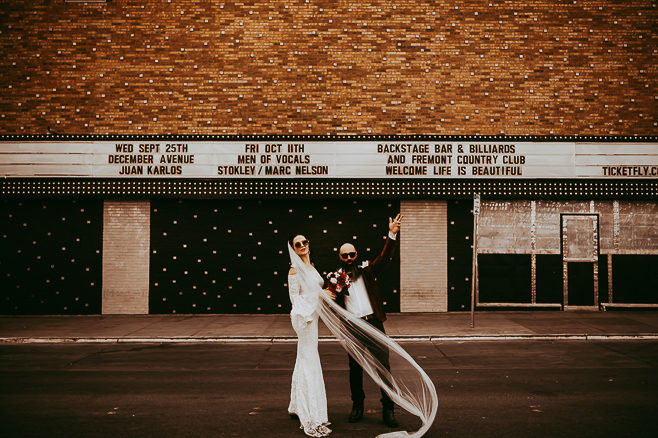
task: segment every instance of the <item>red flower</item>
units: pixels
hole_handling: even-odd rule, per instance
[[[341,295],[349,295],[349,291],[350,281],[349,277],[346,273],[342,271],[332,272],[327,275],[328,282],[326,287],[332,292]]]

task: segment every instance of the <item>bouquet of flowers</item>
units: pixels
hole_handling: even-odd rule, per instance
[[[349,295],[348,289],[350,285],[350,278],[346,273],[342,271],[336,272],[330,272],[327,276],[328,282],[327,287],[330,291],[339,295]]]

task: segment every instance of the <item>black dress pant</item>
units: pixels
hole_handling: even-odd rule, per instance
[[[350,387],[352,400],[354,404],[363,406],[365,395],[363,388],[363,368],[349,355],[349,365]],[[383,366],[390,371],[389,354],[388,349],[382,349],[363,339],[364,343],[368,349]],[[381,392],[382,396],[381,401],[384,410],[392,410],[394,406],[393,402],[385,391],[382,388]],[[385,334],[383,323],[375,318],[365,321]]]

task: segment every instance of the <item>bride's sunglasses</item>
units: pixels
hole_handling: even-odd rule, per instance
[[[309,241],[305,239],[304,240],[295,242],[294,246],[296,247],[294,248],[300,249],[307,246],[309,243]]]
[[[355,258],[356,258],[356,252],[350,252],[348,253],[341,253],[340,256],[342,259]]]

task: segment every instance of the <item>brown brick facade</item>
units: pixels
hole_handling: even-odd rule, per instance
[[[2,0],[0,7],[0,134],[45,134],[48,128],[63,134],[363,134],[654,135],[657,130],[657,35],[658,9],[655,1],[557,1],[553,0],[476,2],[458,1],[283,1],[223,2],[206,0],[146,1],[115,0],[104,4],[67,3],[63,0],[52,1]]]

